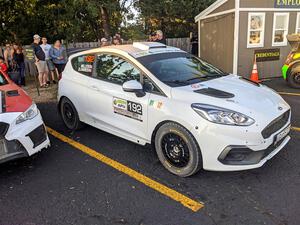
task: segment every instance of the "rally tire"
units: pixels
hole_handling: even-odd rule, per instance
[[[195,139],[191,133],[187,129],[180,125],[173,122],[169,122],[162,125],[157,131],[155,137],[155,148],[159,159],[163,166],[170,172],[178,176],[183,177],[187,177],[192,175],[198,172],[202,167],[202,158],[201,151]],[[169,150],[172,149],[178,150],[173,155],[171,152],[175,150]],[[178,155],[180,155],[181,160],[178,160]],[[184,155],[183,152],[187,152]],[[170,140],[169,142],[165,140]],[[186,158],[184,157],[189,156]]]
[[[300,65],[297,66],[291,70],[290,74],[288,76],[287,80],[288,84],[290,87],[299,89],[300,87]]]
[[[76,109],[72,102],[67,98],[63,98],[61,101],[60,106],[60,114],[62,119],[64,123],[67,128],[74,131],[82,129],[84,126],[84,124],[80,121],[77,110]]]

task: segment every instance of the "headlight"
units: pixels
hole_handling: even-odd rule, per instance
[[[37,104],[32,104],[28,109],[19,116],[18,117],[16,121],[16,124],[19,124],[25,121],[33,119],[34,117],[38,115],[38,109],[36,105]]]
[[[219,107],[210,105],[195,103],[197,104],[192,104],[192,107],[200,116],[209,121],[215,123],[227,125],[245,126],[249,126],[255,123],[255,121],[251,118],[243,114],[233,111]]]

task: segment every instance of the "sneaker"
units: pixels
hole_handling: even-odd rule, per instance
[[[54,80],[53,79],[53,84],[57,84],[58,83]]]
[[[50,81],[46,81],[48,82],[45,84],[50,85]]]

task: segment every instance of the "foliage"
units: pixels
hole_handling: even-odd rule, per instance
[[[185,37],[189,36],[189,32],[196,31],[197,27],[193,18],[197,15],[202,11],[208,6],[216,0],[162,0],[158,1],[148,0],[140,0],[135,2],[135,7],[139,10],[141,19],[144,21],[145,27],[145,31],[148,33],[155,30],[160,29],[165,33],[167,37]]]
[[[63,39],[69,41],[96,41],[101,39],[101,37],[109,37],[117,32],[121,33],[124,39],[146,39],[148,34],[154,30],[160,29],[164,31],[168,37],[184,37],[188,36],[189,32],[197,30],[194,20],[195,16],[215,0],[162,0],[158,1],[148,0],[0,0],[0,44],[7,41],[14,42],[19,42],[23,44],[28,44],[32,42],[32,36],[37,33],[42,36],[46,36],[51,43],[56,39]],[[138,12],[138,16],[134,16],[129,10],[129,5],[134,5]],[[135,18],[132,24],[127,22]]]

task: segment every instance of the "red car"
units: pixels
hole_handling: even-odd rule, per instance
[[[6,73],[0,71],[0,163],[10,160],[18,158],[30,156],[45,148],[50,147],[50,142],[40,113],[36,105],[26,93],[25,91],[11,81]]]

